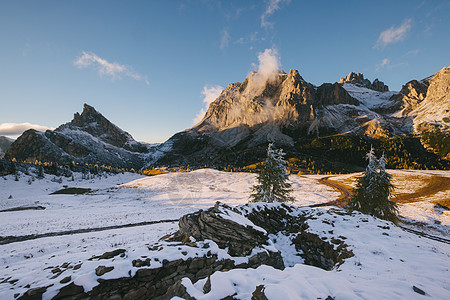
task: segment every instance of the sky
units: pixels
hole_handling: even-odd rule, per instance
[[[251,71],[259,69],[263,53],[272,53],[283,70],[297,69],[305,80],[317,85],[327,82],[335,82],[350,72],[361,72],[372,82],[376,77],[388,84],[391,90],[400,90],[402,85],[413,79],[422,79],[450,65],[450,1],[417,0],[399,1],[301,1],[290,0],[240,1],[177,0],[167,1],[83,1],[25,1],[1,0],[0,5],[0,134],[16,138],[26,128],[52,129],[71,120],[75,112],[81,112],[84,103],[93,106],[114,124],[128,132],[138,141],[163,142],[177,132],[190,128],[202,117],[208,106],[229,83],[242,82]]]

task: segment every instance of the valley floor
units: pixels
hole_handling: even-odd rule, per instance
[[[65,179],[60,183],[51,175],[32,181],[30,176],[21,175],[18,182],[13,176],[0,177],[0,269],[0,299],[14,299],[14,295],[21,294],[30,288],[55,284],[43,297],[50,298],[56,294],[56,289],[64,285],[58,282],[69,273],[85,279],[98,265],[87,259],[118,248],[137,253],[150,244],[157,243],[161,237],[177,230],[178,224],[173,221],[188,213],[211,207],[218,201],[234,206],[248,203],[250,188],[255,183],[255,175],[248,173],[227,173],[209,169],[203,169],[187,173],[173,173],[149,177],[132,174],[121,174],[87,180],[82,179],[80,174],[75,175],[74,181]],[[217,272],[215,281],[225,277],[230,283],[237,278],[244,280],[251,295],[259,281],[268,280],[272,284],[268,294],[270,299],[307,298],[314,295],[334,294],[339,299],[373,299],[395,295],[421,299],[421,295],[412,290],[413,285],[419,287],[434,298],[450,298],[450,245],[428,239],[406,232],[391,224],[387,235],[382,233],[386,222],[358,215],[355,219],[337,216],[343,222],[335,222],[336,227],[325,230],[322,225],[312,225],[312,230],[324,235],[329,235],[330,230],[347,238],[356,256],[333,271],[326,271],[301,264],[295,264],[289,245],[279,246],[292,266],[283,271],[274,270],[269,267],[261,267],[256,270],[235,270],[228,272]],[[409,171],[389,170],[393,175],[398,194],[407,199],[407,195],[416,194],[400,204],[400,214],[407,222],[407,226],[449,239],[450,233],[450,211],[434,204],[438,201],[449,200],[450,191],[445,184],[450,177],[450,171]],[[294,205],[306,206],[333,201],[341,197],[341,191],[320,182],[322,175],[291,176],[295,200]],[[64,234],[68,231],[130,224],[162,220],[168,220],[162,223],[75,234]],[[94,189],[91,193],[76,195],[49,195],[65,186]],[[59,232],[63,234],[17,242],[7,242],[6,238]],[[329,180],[351,187],[357,174],[330,176]],[[50,270],[58,266],[84,264],[80,270],[67,269],[58,279]],[[445,185],[438,190],[429,189],[427,193],[419,193],[424,187],[437,180]],[[107,274],[112,278],[128,276],[128,270],[125,266]],[[214,299],[214,295],[199,295],[195,286],[186,283],[195,298]],[[45,207],[40,210],[4,211],[16,207]],[[248,299],[246,287],[240,286],[238,295]],[[320,218],[320,212],[329,211],[330,207],[311,209]],[[92,282],[86,279],[84,287],[92,287]],[[362,224],[363,230],[355,230],[355,224]],[[217,296],[225,291],[213,289]],[[298,292],[299,287],[304,288],[304,295]],[[361,223],[361,219],[367,219],[369,224]],[[267,274],[267,278],[263,279],[261,274]],[[395,287],[393,282],[402,283]],[[338,293],[340,286],[344,292]],[[286,294],[276,294],[284,290]],[[383,286],[386,290],[379,292]]]

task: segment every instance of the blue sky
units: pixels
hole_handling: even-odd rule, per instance
[[[31,124],[53,128],[71,120],[74,112],[81,112],[83,103],[92,105],[115,124],[132,134],[137,140],[150,142],[163,141],[175,133],[192,126],[195,118],[207,104],[218,90],[229,83],[241,81],[258,65],[258,54],[268,49],[275,49],[284,71],[297,68],[304,79],[316,85],[335,81],[352,71],[361,72],[370,80],[378,78],[388,84],[391,90],[399,90],[408,80],[425,78],[450,64],[450,1],[293,1],[280,0],[254,1],[49,1],[12,1],[2,0],[0,6],[0,135],[13,135]]]

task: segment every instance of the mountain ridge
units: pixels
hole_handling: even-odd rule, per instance
[[[202,120],[191,128],[178,132],[162,144],[151,146],[135,141],[130,134],[117,127],[91,106],[85,104],[81,114],[75,112],[73,120],[60,126],[53,131],[42,133],[31,130],[27,131],[12,144],[5,155],[5,159],[54,161],[64,163],[74,161],[82,163],[102,164],[136,169],[161,166],[190,165],[194,167],[208,166],[247,165],[258,161],[263,157],[268,142],[273,142],[293,157],[315,157],[326,169],[326,164],[341,159],[346,164],[364,165],[364,154],[371,143],[395,152],[394,159],[387,163],[394,167],[430,167],[434,165],[447,166],[448,162],[441,162],[440,158],[448,158],[450,149],[443,147],[439,141],[449,136],[450,120],[450,88],[450,66],[423,80],[413,80],[404,85],[399,93],[390,91],[380,80],[373,80],[382,90],[351,81],[364,78],[361,72],[340,83],[326,83],[316,86],[306,81],[297,70],[291,69],[288,73],[278,70],[267,73],[253,71],[241,82],[230,83],[210,105]],[[331,156],[343,146],[335,143],[339,136],[345,137],[342,143],[351,143],[347,150],[350,154],[340,150],[338,157]],[[438,113],[441,107],[448,107],[443,113]],[[435,103],[441,104],[437,109]]]
[[[83,164],[102,164],[115,167],[128,168],[140,168],[144,162],[145,155],[148,151],[147,145],[135,141],[130,134],[122,130],[108,120],[91,106],[84,104],[82,114],[75,113],[73,120],[60,126],[54,130],[48,130],[45,132],[41,132],[31,129],[24,132],[9,148],[5,155],[5,159],[15,159],[19,161],[33,162],[36,160],[46,162],[57,162],[63,164],[75,162]]]

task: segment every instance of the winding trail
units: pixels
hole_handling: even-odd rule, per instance
[[[134,227],[150,225],[164,223],[169,223],[178,222],[178,219],[174,219],[172,220],[165,220],[151,221],[136,223],[117,225],[102,227],[92,228],[78,229],[65,231],[55,232],[51,232],[40,234],[36,234],[20,236],[12,236],[0,237],[0,245],[4,245],[12,243],[25,241],[37,239],[47,237],[52,237],[68,235],[84,233],[96,232],[117,229]]]
[[[396,196],[397,202],[402,203],[408,203],[422,201],[419,198],[433,195],[441,191],[450,190],[450,177],[437,176],[433,176],[427,181],[427,185],[419,189],[413,193],[408,193],[400,194]]]
[[[408,203],[422,201],[419,198],[433,195],[441,191],[445,191],[450,189],[450,177],[434,176],[428,180],[428,184],[412,193],[406,193],[398,195],[396,197],[398,203]],[[346,206],[352,195],[351,190],[345,185],[329,180],[330,176],[324,177],[318,180],[321,183],[334,188],[340,192],[341,192],[341,196],[336,200],[324,203],[312,205],[310,207],[336,206],[341,207]],[[407,232],[443,243],[450,244],[450,240],[437,236],[431,235],[421,231],[398,225],[402,230]]]
[[[331,201],[329,202],[311,205],[310,207],[334,206],[342,207],[346,205],[349,201],[352,195],[352,193],[350,189],[345,185],[334,181],[330,181],[329,178],[332,176],[327,176],[329,177],[324,177],[318,180],[320,183],[331,187],[337,190],[341,193],[341,196],[336,200]]]

